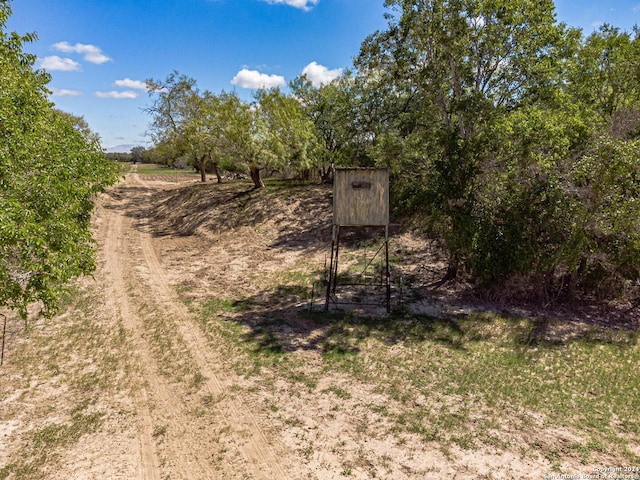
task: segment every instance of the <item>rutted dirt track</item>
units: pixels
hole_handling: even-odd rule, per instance
[[[138,357],[142,385],[136,399],[139,421],[140,479],[166,478],[259,478],[270,479],[287,477],[285,468],[281,465],[282,448],[274,435],[270,435],[261,424],[260,413],[225,393],[229,372],[220,369],[221,362],[214,351],[207,345],[191,318],[191,314],[169,286],[163,265],[156,252],[151,234],[141,224],[135,225],[128,209],[133,201],[143,202],[152,188],[134,173],[129,176],[127,185],[137,190],[135,199],[130,197],[99,211],[104,226],[100,236],[102,246],[104,277],[110,290],[107,297],[114,315],[119,315],[137,347],[135,353]],[[185,349],[181,355],[192,358],[199,376],[205,379],[199,387],[201,395],[225,399],[216,407],[215,429],[194,418],[191,406],[179,389],[173,388],[167,379],[158,372],[151,349],[146,340],[147,333],[143,320],[140,316],[141,302],[153,304],[154,313],[170,319],[173,332]],[[224,442],[235,447],[238,456],[230,467],[221,462],[214,470],[211,445],[213,436],[221,430],[225,431]],[[162,444],[157,445],[152,435],[153,425],[168,425]],[[144,290],[144,295],[133,294],[137,290]]]

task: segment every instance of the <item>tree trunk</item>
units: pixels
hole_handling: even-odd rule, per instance
[[[257,189],[266,187],[260,176],[260,169],[253,165],[250,168],[250,172],[251,178],[254,184],[254,188]]]
[[[443,278],[435,282],[428,285],[428,287],[434,291],[436,290],[446,283],[453,280],[457,277],[458,271],[459,260],[454,256],[449,259],[447,270]]]
[[[222,183],[222,178],[220,174],[217,162],[212,162],[212,166],[213,172],[216,176],[217,180],[217,183]]]
[[[205,167],[206,163],[205,161],[206,155],[202,155],[204,156],[198,158],[197,161],[198,167],[201,177],[201,182],[205,182],[207,181],[206,176],[206,169]]]
[[[326,170],[324,166],[323,165],[321,175],[323,185],[324,184],[331,184],[333,183],[335,167],[334,166],[334,162],[332,159],[329,166]]]

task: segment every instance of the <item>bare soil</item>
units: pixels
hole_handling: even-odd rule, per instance
[[[289,479],[540,478],[554,467],[552,459],[526,453],[532,442],[531,429],[538,431],[534,441],[561,446],[572,442],[576,434],[561,428],[546,430],[532,419],[527,431],[519,431],[515,423],[506,423],[497,446],[465,449],[454,443],[445,446],[412,433],[397,434],[384,410],[399,402],[369,382],[324,367],[321,340],[327,336],[307,312],[314,300],[317,309],[324,307],[324,291],[316,281],[326,263],[331,239],[331,193],[329,187],[305,185],[284,197],[276,186],[264,191],[252,191],[248,183],[198,184],[188,175],[140,175],[135,170],[99,200],[94,221],[99,263],[93,279],[83,279],[65,314],[50,321],[36,320],[25,333],[17,319],[10,317],[4,366],[0,368],[0,470],[0,478],[129,479]],[[399,258],[394,268],[411,278],[416,291],[441,277],[445,268],[436,246],[405,232],[394,236],[391,253]],[[430,297],[414,298],[414,307],[435,313],[471,308],[460,286]],[[267,319],[278,323],[279,347],[289,354],[290,376],[281,379],[281,356],[263,354],[270,342],[256,326]],[[561,458],[563,468],[589,473],[578,457]],[[259,356],[260,366],[250,357],[256,344],[265,347]],[[384,312],[384,307],[359,306],[373,314]],[[234,343],[231,338],[244,338],[248,347]],[[394,289],[394,303],[402,300]],[[427,400],[417,398],[416,409]],[[220,323],[214,329],[210,316]]]

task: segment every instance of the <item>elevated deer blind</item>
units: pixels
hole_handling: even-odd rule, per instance
[[[342,168],[338,167],[335,171],[334,181],[333,210],[333,224],[341,226],[387,226],[389,222],[389,180],[388,169]]]
[[[365,283],[353,283],[349,285],[372,286],[366,284],[366,270],[373,264],[376,257],[384,255],[380,286],[386,287],[386,301],[387,311],[390,311],[390,284],[388,239],[389,233],[389,174],[387,169],[336,167],[334,177],[333,200],[333,228],[331,258],[328,274],[326,302],[325,309],[329,308],[330,302],[337,303],[354,303],[352,302],[340,302],[336,295],[338,279],[338,270],[341,230],[345,228],[356,228],[375,227],[384,232],[384,242],[376,254],[365,265],[360,278],[365,279]]]

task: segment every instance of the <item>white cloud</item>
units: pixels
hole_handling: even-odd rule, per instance
[[[319,0],[263,0],[270,4],[282,4],[290,6],[301,9],[305,11],[309,11],[316,5],[319,3]]]
[[[121,87],[141,90],[146,91],[148,90],[146,82],[137,80],[133,80],[128,78],[121,80],[116,80],[114,83],[116,86]]]
[[[302,72],[313,85],[317,87],[323,84],[329,83],[333,80],[341,75],[343,71],[341,68],[330,70],[328,68],[313,61],[304,68]]]
[[[82,92],[77,90],[63,89],[51,88],[52,94],[52,96],[82,96]]]
[[[123,92],[116,91],[112,91],[106,92],[96,91],[95,96],[99,98],[125,99],[135,99],[140,95],[136,92],[132,91],[121,91]]]
[[[268,75],[257,71],[244,68],[238,72],[232,80],[231,84],[238,85],[243,88],[254,89],[266,88],[267,89],[287,85],[284,76],[274,75]]]
[[[79,71],[81,68],[79,63],[71,59],[67,58],[62,58],[58,56],[48,56],[43,58],[40,62],[41,68],[51,71]]]
[[[102,64],[112,60],[111,58],[104,54],[100,48],[94,45],[77,43],[72,45],[65,41],[59,42],[53,45],[53,49],[66,53],[77,53],[82,55],[85,61],[96,64]]]

